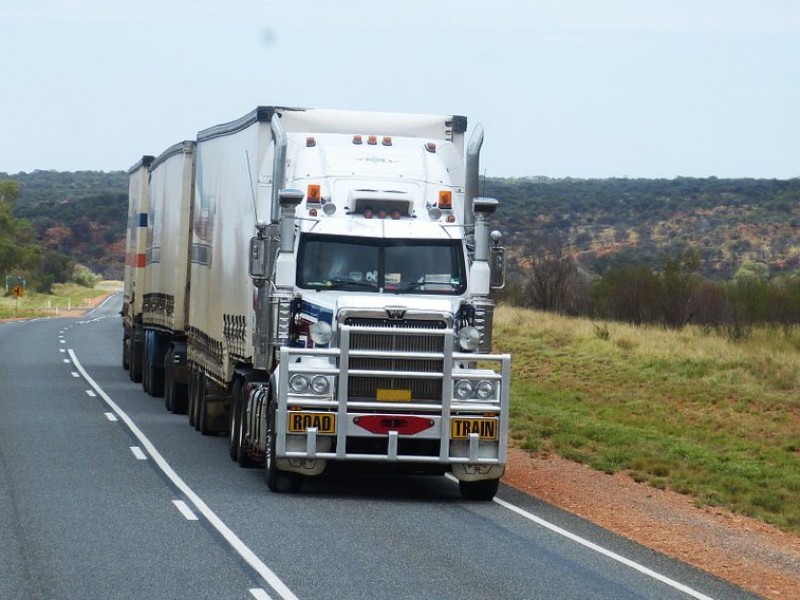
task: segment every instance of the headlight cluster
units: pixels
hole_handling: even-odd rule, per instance
[[[454,392],[457,399],[461,400],[496,401],[497,397],[497,392],[495,384],[491,381],[487,380],[481,380],[477,381],[473,380],[464,379],[457,380],[454,386]]]
[[[320,375],[312,376],[300,373],[294,373],[289,380],[289,387],[292,392],[296,394],[305,394],[328,395],[330,391],[330,383],[327,377]]]

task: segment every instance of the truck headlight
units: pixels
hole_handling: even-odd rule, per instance
[[[463,350],[470,351],[476,350],[479,347],[481,335],[479,330],[473,326],[465,326],[460,329],[458,333],[458,341],[460,346]]]
[[[295,374],[290,377],[289,384],[290,389],[295,393],[300,394],[304,393],[308,390],[309,386],[309,381],[308,377],[302,374]]]
[[[311,390],[314,394],[321,395],[327,395],[330,390],[330,384],[327,378],[321,375],[317,375],[312,378],[310,385]]]
[[[495,385],[491,381],[485,380],[481,380],[475,388],[475,394],[479,399],[484,400],[494,399],[495,395]]]
[[[465,400],[469,399],[473,397],[474,389],[471,381],[462,379],[457,381],[454,387],[455,394],[457,398],[461,400]]]

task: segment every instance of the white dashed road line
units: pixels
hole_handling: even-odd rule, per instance
[[[147,437],[127,414],[107,395],[82,366],[71,348],[68,352],[75,366],[87,382],[91,385],[94,390],[125,424],[129,430],[138,440],[157,466],[173,484],[190,502],[194,507],[243,559],[248,565],[256,571],[283,600],[298,600],[296,596],[270,568],[247,546],[240,539],[176,473]]]

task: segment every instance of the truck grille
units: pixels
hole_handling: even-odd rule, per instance
[[[352,332],[350,336],[350,349],[380,352],[388,351],[394,352],[443,353],[444,336],[434,333],[446,329],[447,325],[446,321],[414,319],[402,320],[373,318],[349,317],[343,323],[361,329]],[[349,398],[376,399],[377,389],[410,390],[412,401],[441,401],[442,393],[442,379],[419,379],[401,376],[402,372],[443,372],[443,359],[410,358],[351,357],[349,365],[352,370],[397,371],[399,377],[365,377],[353,376],[348,379]],[[362,328],[394,328],[397,333],[370,333]],[[430,329],[433,335],[403,334],[407,329]]]

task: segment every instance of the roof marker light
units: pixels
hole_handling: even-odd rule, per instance
[[[357,135],[353,135],[353,138],[352,143],[356,145],[360,145],[363,143],[362,138],[362,137],[363,136],[355,134]]]
[[[386,210],[382,209],[380,209],[378,213],[378,218],[383,219],[387,218],[387,214]]]
[[[314,137],[309,135],[306,139],[306,146],[308,147],[312,147],[316,146],[316,141]]]
[[[399,210],[394,210],[391,214],[391,218],[394,220],[398,220],[401,218],[401,214]]]
[[[363,214],[364,218],[368,219],[372,219],[374,215],[372,209],[370,208],[366,208]]]
[[[436,153],[436,144],[432,142],[428,142],[425,144],[425,148],[428,152],[432,153]]]
[[[441,209],[452,209],[452,192],[449,190],[440,190],[438,196],[438,207]]]
[[[367,143],[370,145],[377,145],[377,136],[373,135],[369,135],[368,138]]]
[[[385,146],[392,146],[392,138],[389,136],[384,136],[382,139],[382,145]]]
[[[307,188],[307,204],[310,203],[319,204],[321,201],[321,186],[318,184],[309,184]]]

